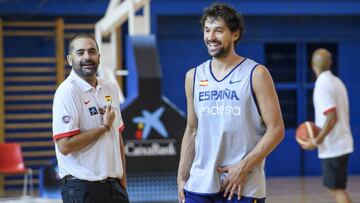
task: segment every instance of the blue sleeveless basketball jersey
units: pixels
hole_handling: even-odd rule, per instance
[[[206,61],[195,69],[193,93],[194,95],[194,107],[196,115],[198,119],[198,127],[195,142],[195,157],[191,169],[189,178],[184,189],[189,192],[197,194],[210,195],[215,193],[219,193],[221,185],[227,174],[219,174],[216,169],[219,166],[229,166],[237,163],[242,159],[254,148],[265,132],[265,127],[256,104],[256,99],[253,93],[251,81],[252,72],[257,65],[257,63],[250,59],[244,59],[241,63],[236,66],[226,77],[219,81],[214,76],[211,70],[211,60]],[[261,198],[265,198],[265,185],[264,162],[257,166],[248,174],[248,180],[244,186],[242,195],[248,197]]]

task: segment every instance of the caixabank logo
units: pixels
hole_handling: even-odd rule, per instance
[[[141,100],[137,100],[122,112],[123,119],[126,127],[123,133],[125,138],[125,152],[127,160],[127,169],[132,172],[167,171],[176,171],[179,159],[181,140],[185,129],[186,121],[185,117],[170,104],[170,105],[162,100],[157,101],[156,105],[144,104]]]
[[[127,156],[176,156],[177,152],[175,147],[176,141],[175,139],[169,139],[169,134],[164,124],[161,120],[161,118],[166,108],[162,106],[157,109],[153,112],[144,109],[141,116],[137,116],[132,119],[132,123],[136,125],[136,129],[134,133],[135,140],[127,142],[125,146],[125,151]],[[163,139],[154,139],[150,140],[150,131],[155,131],[151,134],[158,134]]]

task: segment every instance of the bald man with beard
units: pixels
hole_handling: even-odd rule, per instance
[[[313,96],[315,115],[315,123],[322,129],[316,137],[305,144],[301,146],[307,150],[318,148],[318,156],[321,160],[322,164],[322,177],[324,186],[327,187],[337,203],[350,203],[351,200],[346,190],[348,163],[349,156],[353,151],[353,141],[349,121],[349,107],[348,96],[346,88],[342,81],[331,72],[330,69],[332,63],[331,54],[327,49],[319,48],[313,54],[311,64],[314,72],[317,78],[315,84]]]

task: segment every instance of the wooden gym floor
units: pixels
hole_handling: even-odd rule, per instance
[[[330,194],[322,185],[321,177],[308,177],[304,178],[296,177],[281,177],[275,178],[269,177],[271,178],[267,178],[267,198],[266,203],[335,203]],[[349,176],[347,188],[353,203],[360,203],[360,176]]]
[[[335,203],[330,194],[322,185],[321,181],[321,177],[308,177],[304,178],[298,177],[268,177],[267,180],[267,198],[266,203]],[[349,176],[348,187],[348,191],[352,199],[353,203],[360,203],[360,176]],[[14,199],[0,198],[0,203],[61,203],[61,200],[39,199],[41,198],[29,199],[26,198],[22,200],[18,198]],[[167,202],[170,203],[178,203],[175,201],[173,202]]]

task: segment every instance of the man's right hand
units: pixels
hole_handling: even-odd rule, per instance
[[[178,181],[178,195],[179,203],[185,203],[184,187],[186,182],[184,181]]]
[[[115,119],[115,112],[113,108],[112,109],[110,105],[107,105],[105,109],[105,112],[103,118],[103,123],[109,127],[110,129]]]

